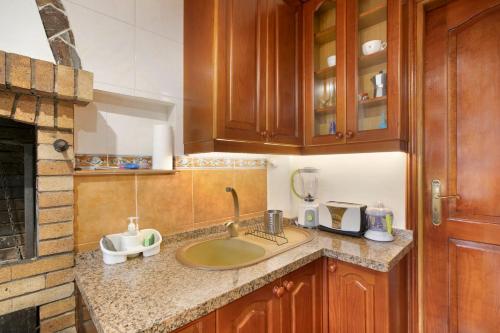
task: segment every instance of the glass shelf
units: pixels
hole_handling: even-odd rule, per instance
[[[336,63],[336,39],[337,35],[336,16],[336,1],[325,1],[316,11],[314,15],[314,86],[314,136],[326,136],[336,134],[337,123],[336,104],[337,99],[336,78],[337,70]],[[335,61],[332,63],[334,57]]]
[[[358,25],[357,29],[358,51],[357,74],[358,72],[357,83],[358,90],[357,101],[357,131],[367,131],[387,128],[387,88],[389,83],[387,81],[387,48],[391,46],[386,44],[387,40],[387,0],[358,0]]]
[[[335,41],[336,37],[336,26],[332,26],[324,30],[315,33],[315,42],[321,44],[327,43],[333,41]]]
[[[319,79],[324,80],[330,78],[332,78],[336,76],[336,66],[331,66],[333,67],[327,67],[319,70],[315,72],[316,77]]]

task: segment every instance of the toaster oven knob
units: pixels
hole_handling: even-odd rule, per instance
[[[336,264],[330,264],[328,267],[329,272],[333,273],[334,271],[335,273],[337,266],[336,268]]]

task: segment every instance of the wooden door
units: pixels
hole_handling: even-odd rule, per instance
[[[304,112],[305,116],[304,120],[305,146],[340,144],[345,143],[345,118],[346,114],[345,95],[346,84],[345,45],[346,0],[310,0],[303,5],[303,44]],[[329,67],[328,56],[336,56],[335,65]]]
[[[301,46],[300,39],[301,35],[302,5],[299,0],[269,0],[269,19],[268,44],[269,48],[268,59],[268,100],[269,140],[278,143],[301,145],[302,136],[302,116],[301,89],[302,84],[301,65]]]
[[[175,333],[216,333],[215,311],[211,313],[184,327],[173,332]]]
[[[217,311],[217,322],[216,320],[217,333],[281,333],[281,324],[280,320],[281,312],[280,298],[274,293],[273,289],[280,286],[280,279],[270,284],[225,306]]]
[[[400,318],[408,314],[398,313],[398,308],[407,309],[402,301],[404,290],[395,290],[405,288],[405,283],[397,284],[403,275],[400,268],[391,270],[393,277],[389,278],[389,273],[385,273],[374,271],[355,265],[332,259],[328,259],[328,290],[329,308],[328,312],[329,332],[334,333],[345,333],[406,332],[406,321]],[[389,283],[393,283],[391,294]]]
[[[402,118],[405,113],[402,84],[404,79],[403,72],[403,29],[402,14],[404,1],[398,0],[353,0],[347,2],[347,26],[346,30],[347,38],[347,86],[346,95],[347,115],[346,138],[348,143],[361,142],[384,141],[403,137]],[[377,52],[364,54],[363,44],[374,40],[380,40],[387,43],[384,50],[382,46]],[[386,73],[386,88],[376,94],[373,81],[375,76],[381,72]]]
[[[293,272],[282,278],[283,285],[287,291],[282,298],[283,332],[300,333],[318,333],[322,332],[322,260],[317,260],[294,272]]]
[[[486,0],[457,0],[428,12],[425,19],[424,88],[424,213],[424,318],[425,332],[498,332],[500,324],[500,150],[498,146],[500,141],[500,1]],[[441,199],[436,193],[440,181]],[[431,186],[434,179],[434,195]]]
[[[218,15],[216,18],[218,35],[217,42],[217,120],[217,138],[230,139],[242,141],[261,141],[265,139],[264,131],[266,130],[266,53],[267,0],[217,0]]]

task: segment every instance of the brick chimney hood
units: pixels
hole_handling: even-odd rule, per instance
[[[42,331],[57,331],[75,326],[75,308],[73,268],[74,264],[73,215],[73,175],[74,155],[73,144],[74,104],[87,104],[93,100],[93,74],[83,70],[34,59],[20,55],[0,51],[0,117],[32,125],[36,133],[36,206],[35,226],[37,235],[34,258],[0,265],[0,290],[6,291],[0,294],[0,316],[16,311],[37,306]],[[68,144],[67,149],[60,151],[54,149],[54,142],[58,139],[65,140]]]

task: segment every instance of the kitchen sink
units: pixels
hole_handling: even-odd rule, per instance
[[[229,237],[204,240],[189,244],[178,249],[176,253],[176,257],[178,261],[187,266],[201,269],[214,270],[223,270],[240,268],[252,265],[274,256],[285,251],[305,243],[312,239],[312,235],[306,230],[294,227],[287,227],[283,230],[288,240],[287,243],[280,245],[272,241],[249,234],[244,233],[237,237]]]

